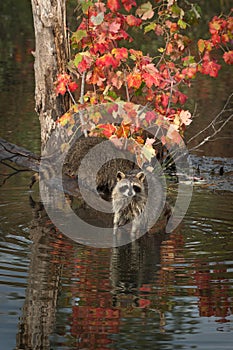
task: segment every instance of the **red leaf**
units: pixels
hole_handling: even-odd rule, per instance
[[[205,55],[203,58],[203,62],[200,70],[202,74],[210,75],[212,77],[217,77],[218,75],[218,71],[220,70],[221,66],[212,60],[209,59],[209,55]]]
[[[66,84],[63,82],[62,82],[58,84],[56,88],[56,95],[60,95],[59,94],[63,95],[65,94],[67,89],[66,88]]]
[[[126,48],[122,47],[123,48],[116,48],[112,49],[111,53],[113,54],[116,59],[120,61],[120,60],[124,60],[128,58],[128,50]]]
[[[146,72],[142,74],[143,79],[144,79],[146,84],[148,88],[151,88],[154,83],[155,86],[159,86],[160,82],[160,80],[157,75],[152,75],[148,73],[147,74]]]
[[[126,23],[130,26],[139,26],[142,22],[142,20],[138,18],[136,18],[136,17],[132,15],[128,15],[126,18]]]
[[[112,54],[108,53],[109,54],[106,54],[96,60],[96,66],[103,67],[109,67],[111,66],[115,68],[119,65],[119,62],[114,58]]]
[[[225,63],[229,64],[233,64],[233,50],[232,50],[228,52],[226,52],[224,53],[223,58],[225,62]]]
[[[169,96],[164,94],[161,96],[161,102],[163,107],[166,108],[168,106],[169,100]]]
[[[120,4],[119,0],[108,0],[107,3],[107,7],[113,12],[117,12],[120,8]]]
[[[110,138],[116,131],[116,127],[114,125],[110,124],[100,124],[97,126],[99,129],[103,129],[102,130],[103,135],[107,137],[108,138]]]
[[[71,92],[75,91],[78,87],[78,84],[75,82],[70,82],[68,85],[68,87],[70,91]]]
[[[136,2],[133,0],[122,0],[122,3],[126,11],[129,12],[131,10],[132,6],[137,6]]]

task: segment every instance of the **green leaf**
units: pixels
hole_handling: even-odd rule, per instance
[[[80,62],[82,61],[83,57],[79,52],[75,57],[73,63],[74,61],[74,65],[77,67]]]
[[[87,13],[87,12],[90,6],[91,7],[93,5],[92,1],[80,0],[79,1],[81,4],[83,13]]]
[[[182,8],[180,8],[177,4],[173,4],[175,5],[171,6],[172,15],[174,18],[179,17],[181,19],[183,18],[185,13],[184,12]]]
[[[180,28],[182,29],[186,29],[187,25],[188,24],[181,19],[179,19],[177,23]]]
[[[87,31],[85,30],[78,30],[74,33],[73,34],[71,39],[73,43],[74,42],[79,43],[83,38],[87,36]]]
[[[156,26],[156,23],[153,22],[149,24],[150,25],[145,26],[144,31],[144,33],[146,33],[152,30],[155,30]]]
[[[194,56],[187,56],[184,61],[183,64],[183,66],[187,67],[191,65],[196,63],[195,60]]]
[[[158,52],[162,53],[166,50],[162,47],[160,47],[159,49],[158,47]]]

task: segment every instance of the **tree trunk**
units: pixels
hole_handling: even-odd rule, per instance
[[[66,71],[68,56],[68,45],[66,27],[66,0],[31,0],[34,21],[35,37],[35,43],[36,47],[35,52],[35,62],[34,66],[35,72],[35,96],[36,110],[39,116],[41,127],[41,135],[42,149],[43,149],[52,131],[55,127],[55,120],[65,112],[66,107],[64,98],[56,96],[54,85],[58,74]]]

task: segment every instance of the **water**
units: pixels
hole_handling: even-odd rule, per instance
[[[40,205],[37,190],[29,191],[31,172],[23,172],[9,176],[14,170],[0,165],[1,196],[0,247],[0,350],[32,350],[116,349],[123,350],[148,348],[158,350],[174,349],[223,350],[232,349],[233,337],[233,189],[233,161],[231,147],[231,129],[227,128],[222,135],[224,137],[203,150],[206,157],[193,157],[194,168],[199,167],[204,180],[195,186],[190,207],[181,225],[171,234],[167,235],[161,230],[154,234],[144,236],[133,244],[113,249],[96,249],[80,245],[63,236],[53,225]],[[32,59],[28,53],[33,47],[30,11],[27,2],[23,1],[11,3],[8,12],[4,12],[4,22],[12,28],[7,41],[1,48],[0,72],[1,136],[38,153],[40,146],[38,119],[34,112]],[[200,99],[201,122],[207,122],[212,115],[214,102],[216,111],[220,109],[229,92],[229,79],[223,78],[217,87],[218,97],[216,101],[216,85],[201,85],[202,91],[208,92],[205,99]],[[12,18],[18,13],[23,13],[18,22],[20,30],[16,30],[16,23]],[[220,166],[224,166],[224,174],[219,176]],[[1,31],[2,39],[5,31]]]

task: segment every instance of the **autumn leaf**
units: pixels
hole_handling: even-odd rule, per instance
[[[141,136],[137,136],[136,135],[135,140],[138,144],[143,145],[144,144],[144,140]]]
[[[182,29],[186,29],[187,25],[187,23],[181,19],[179,19],[177,23],[180,28]]]
[[[198,49],[200,53],[204,53],[203,52],[205,49],[205,40],[201,39],[199,39],[198,42]]]
[[[64,126],[68,124],[70,120],[71,116],[71,113],[70,112],[66,112],[65,114],[60,117],[57,121],[57,123],[58,123],[62,126]]]
[[[74,42],[79,43],[83,38],[87,36],[87,31],[85,30],[76,30],[78,31],[74,32],[71,38],[72,43]]]
[[[74,62],[74,64],[78,69],[80,73],[86,72],[92,65],[93,63],[93,59],[90,54],[89,52],[83,52],[76,54],[76,55],[73,62]]]
[[[213,60],[205,59],[205,57],[200,70],[202,74],[210,75],[212,77],[217,77],[218,75],[218,71],[220,70],[221,66],[214,61]]]
[[[104,55],[99,58],[97,58],[96,62],[96,66],[103,67],[111,67],[111,66],[115,68],[119,65],[119,62],[114,58],[112,54],[108,53]]]
[[[169,96],[166,94],[162,94],[161,99],[162,106],[165,108],[168,106],[169,100]]]
[[[142,20],[138,18],[136,18],[136,17],[132,15],[128,15],[127,17],[126,15],[126,23],[130,26],[139,26],[142,22]]]
[[[152,4],[149,2],[143,4],[136,10],[136,14],[143,20],[151,19],[154,15],[154,12],[152,8]]]
[[[66,93],[68,84],[71,84],[71,88],[73,88],[72,87],[76,89],[74,84],[76,83],[72,84],[71,83],[71,76],[66,73],[62,73],[64,74],[59,74],[55,83],[56,87],[56,95],[60,95],[58,94],[64,95]]]
[[[68,82],[68,87],[70,91],[70,92],[74,92],[78,87],[78,84],[75,82],[70,82],[69,84]]]
[[[147,87],[150,88],[151,88],[153,84],[156,86],[158,86],[159,85],[158,80],[157,78],[152,75],[148,73],[143,73],[142,76],[145,82]]]
[[[124,82],[124,73],[122,71],[118,71],[116,72],[109,72],[108,77],[109,84],[110,84],[115,87],[119,90],[122,86]]]
[[[155,150],[151,144],[146,144],[142,147],[141,151],[145,158],[150,162],[152,158],[156,155]]]
[[[182,141],[182,139],[178,131],[177,130],[177,126],[172,124],[171,124],[168,129],[166,137],[172,141],[173,143],[178,144]]]
[[[124,120],[118,128],[116,132],[117,137],[119,138],[124,137],[124,138],[128,138],[130,134],[130,125],[131,127],[130,123],[124,123]]]
[[[155,22],[153,22],[151,23],[146,26],[145,25],[144,32],[145,34],[150,31],[155,30],[155,29],[157,25]]]
[[[128,58],[128,50],[126,48],[122,47],[123,48],[116,48],[112,49],[111,54],[112,52],[112,54],[118,61],[122,61]]]
[[[137,5],[136,1],[132,0],[122,0],[122,3],[126,11],[129,12],[131,10],[132,6],[137,6]]]
[[[102,87],[103,85],[103,83],[106,79],[105,75],[103,71],[104,70],[99,67],[95,67],[93,70],[93,71],[88,72],[86,77],[86,81],[89,85],[90,84],[96,85]]]
[[[117,12],[120,8],[120,1],[118,0],[108,0],[107,3],[107,7],[113,12]]]
[[[127,77],[127,83],[129,88],[132,88],[139,89],[141,85],[142,81],[142,77],[140,73],[130,73]]]
[[[190,125],[192,121],[191,119],[192,117],[190,112],[186,110],[185,112],[185,110],[181,110],[180,114],[179,116],[182,123],[182,124],[186,125]]]
[[[63,82],[62,82],[58,84],[56,88],[56,95],[60,95],[59,94],[63,95],[65,94],[67,89],[67,85]]]
[[[116,131],[116,127],[112,124],[100,124],[96,127],[102,131],[102,134],[108,138],[110,138]]]
[[[229,64],[233,64],[233,50],[226,52],[223,54],[223,58],[226,63]]]
[[[144,56],[143,55],[142,51],[138,50],[130,49],[129,51],[131,55],[130,58],[135,61],[140,59]]]

